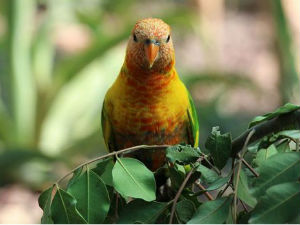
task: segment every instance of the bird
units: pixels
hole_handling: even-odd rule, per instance
[[[132,30],[127,45],[125,59],[117,78],[107,92],[104,99],[101,116],[102,128],[102,132],[106,146],[110,152],[140,145],[165,145],[188,144],[194,147],[198,147],[199,137],[199,127],[197,113],[192,97],[176,71],[175,66],[175,53],[172,40],[171,29],[169,25],[162,20],[157,18],[146,18],[137,21]],[[162,151],[147,151],[140,154],[137,152],[128,156],[137,158],[145,164],[150,170],[154,171],[161,167],[165,162],[165,153]]]

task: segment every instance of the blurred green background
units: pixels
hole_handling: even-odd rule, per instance
[[[191,92],[198,110],[200,126],[200,147],[202,147],[213,126],[219,125],[222,131],[229,131],[235,137],[247,128],[247,124],[252,117],[272,110],[288,101],[300,105],[299,77],[300,27],[300,9],[298,0],[270,0],[266,1],[254,0],[186,0],[147,1],[139,0],[3,0],[0,3],[0,223],[19,222],[39,222],[40,213],[36,201],[37,192],[47,187],[71,168],[85,160],[106,153],[100,127],[100,114],[104,95],[118,74],[123,62],[127,40],[134,23],[139,19],[147,17],[158,17],[171,25],[176,54],[176,66],[181,78]],[[12,216],[17,213],[21,215],[19,220]],[[27,213],[28,205],[35,210]]]

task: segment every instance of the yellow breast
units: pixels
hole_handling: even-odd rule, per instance
[[[174,69],[167,75],[157,75],[139,82],[122,71],[117,79],[107,93],[105,100],[105,107],[115,131],[126,133],[137,133],[145,131],[156,131],[165,130],[171,132],[174,130],[177,124],[186,120],[187,118],[187,109],[189,105],[187,90]]]

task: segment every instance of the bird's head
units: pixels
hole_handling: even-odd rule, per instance
[[[175,57],[171,34],[171,30],[168,24],[167,24],[160,19],[154,18],[146,18],[138,21],[135,25],[132,31],[128,44],[126,53],[126,57],[125,61],[128,69],[131,71],[144,74],[164,74],[170,71],[175,62]]]

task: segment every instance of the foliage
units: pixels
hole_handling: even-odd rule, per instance
[[[127,149],[94,159],[73,170],[69,174],[74,174],[70,180],[65,191],[59,184],[62,178],[53,186],[42,193],[39,198],[39,204],[44,212],[41,222],[46,223],[177,223],[292,223],[299,219],[300,205],[300,188],[299,184],[300,170],[300,160],[299,141],[294,145],[295,140],[299,140],[299,130],[285,130],[283,136],[281,131],[277,134],[269,133],[255,143],[247,142],[249,146],[244,146],[242,153],[231,159],[232,167],[226,163],[231,155],[231,147],[234,143],[229,133],[222,135],[216,126],[208,138],[206,151],[186,145],[174,145],[166,148],[166,164],[154,173],[147,168],[142,162],[132,158],[121,157],[123,153],[138,150],[139,148]],[[161,172],[166,178],[170,177],[170,182],[166,182],[160,187],[157,176]],[[279,109],[285,111],[290,109],[288,104]],[[90,164],[96,161],[100,161],[94,167]],[[265,119],[257,122],[264,126]]]

